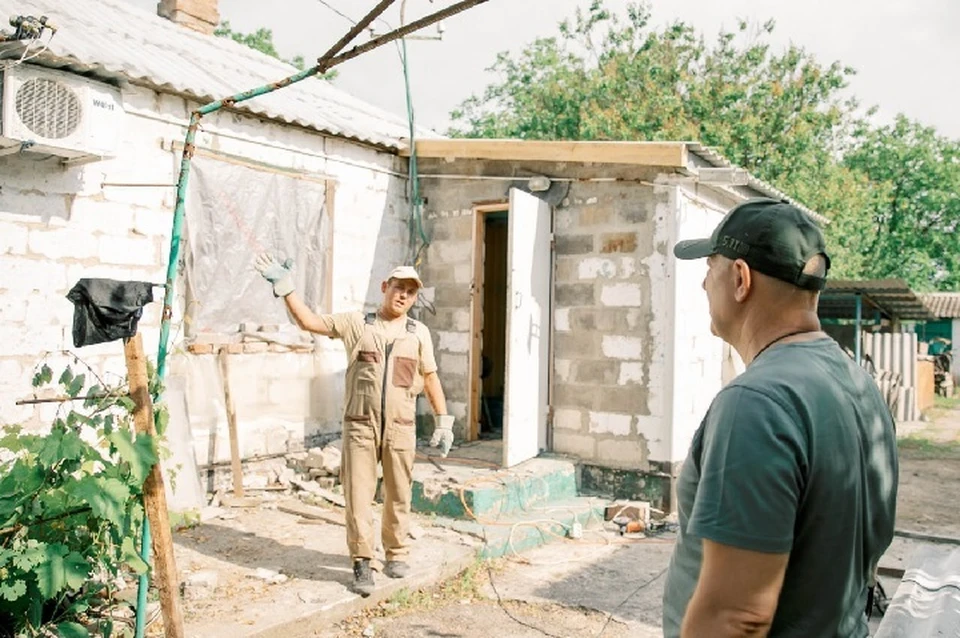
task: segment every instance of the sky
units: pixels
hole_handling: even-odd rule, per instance
[[[654,26],[683,19],[711,39],[723,27],[733,29],[740,18],[763,22],[771,18],[778,24],[772,38],[775,47],[795,43],[811,51],[824,65],[836,60],[857,70],[849,89],[866,106],[878,106],[878,121],[888,121],[899,112],[936,128],[943,134],[960,140],[960,39],[955,34],[960,22],[960,0],[678,0],[651,0]],[[556,35],[558,22],[590,4],[590,0],[490,0],[445,22],[442,40],[407,41],[411,86],[418,125],[444,132],[449,123],[449,112],[471,95],[480,92],[495,77],[487,71],[499,51],[517,51],[537,37]],[[323,3],[327,3],[356,20],[375,4],[374,0],[281,0],[273,3],[250,0],[219,0],[221,20],[229,20],[233,29],[248,32],[264,26],[271,29],[280,54],[289,57],[300,54],[310,63],[352,26]],[[406,114],[403,78],[397,50],[391,44],[341,65],[335,86],[397,115]],[[407,22],[450,4],[453,0],[407,0]],[[144,9],[155,12],[157,0],[125,0]],[[609,8],[622,11],[630,0],[605,0]],[[384,14],[389,24],[399,24],[399,12],[395,9]],[[377,23],[378,33],[387,27]]]

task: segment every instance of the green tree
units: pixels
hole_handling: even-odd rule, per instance
[[[861,248],[865,263],[865,274],[872,277],[903,277],[919,290],[960,289],[960,161],[960,142],[938,135],[936,130],[900,115],[892,124],[864,131],[845,159],[846,165],[870,178],[879,193],[869,207],[869,239]]]
[[[453,113],[451,135],[471,137],[510,137],[524,139],[663,140],[695,140],[717,148],[731,160],[831,218],[826,233],[834,264],[833,277],[856,277],[895,273],[918,285],[928,280],[942,286],[952,279],[943,273],[956,263],[958,248],[947,250],[953,258],[920,259],[914,268],[896,270],[897,258],[877,260],[877,251],[892,250],[892,244],[876,243],[876,219],[897,186],[867,160],[893,131],[872,130],[867,123],[872,111],[864,112],[845,90],[854,70],[837,62],[825,65],[796,44],[775,52],[769,42],[775,26],[772,20],[761,25],[740,22],[735,31],[723,32],[710,43],[690,25],[679,21],[661,28],[650,27],[651,12],[645,4],[630,4],[622,16],[610,12],[600,0],[594,0],[588,9],[561,23],[557,37],[537,39],[517,54],[500,53],[491,69],[498,78],[481,93],[466,100]],[[904,149],[930,160],[944,153],[936,148],[935,137],[918,135],[904,138]],[[906,214],[920,220],[920,210],[932,202],[913,198]]]
[[[225,20],[213,31],[216,36],[229,38],[241,44],[287,63],[300,70],[306,69],[305,58],[301,55],[297,55],[290,59],[283,59],[276,49],[273,39],[272,30],[262,27],[251,33],[245,33],[233,30],[229,22]],[[332,80],[337,77],[337,70],[332,70],[320,77],[326,80]]]

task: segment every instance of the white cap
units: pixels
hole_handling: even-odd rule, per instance
[[[387,276],[387,281],[392,279],[403,280],[412,280],[416,282],[419,288],[423,288],[423,283],[415,269],[410,266],[398,266]]]

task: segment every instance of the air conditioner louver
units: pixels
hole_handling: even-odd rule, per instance
[[[114,157],[123,125],[124,114],[120,91],[117,87],[73,74],[23,63],[3,71],[1,112],[3,148],[56,155],[69,160],[97,160]]]

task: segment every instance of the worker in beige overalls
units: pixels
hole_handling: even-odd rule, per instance
[[[384,504],[382,527],[382,542],[386,557],[383,573],[392,578],[404,578],[410,570],[406,561],[409,551],[408,522],[411,505],[412,471],[416,450],[416,398],[424,390],[438,419],[432,446],[439,439],[452,440],[452,417],[446,416],[446,402],[438,376],[431,336],[425,325],[408,317],[407,313],[415,301],[422,283],[413,267],[396,267],[381,285],[383,299],[378,311],[367,314],[356,312],[317,315],[295,294],[290,259],[282,265],[268,255],[260,255],[256,267],[274,286],[274,294],[283,298],[289,311],[302,329],[321,335],[343,340],[348,359],[344,416],[341,476],[346,502],[347,541],[353,565],[355,591],[367,597],[375,587],[370,563],[374,556],[374,530],[372,504],[375,498],[378,462],[382,464]]]

